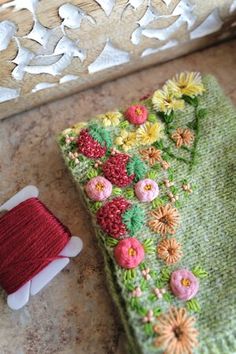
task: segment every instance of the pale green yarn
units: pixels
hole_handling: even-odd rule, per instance
[[[235,274],[236,268],[235,225],[235,197],[234,192],[236,188],[234,173],[236,129],[236,112],[229,100],[225,96],[214,77],[208,76],[203,79],[207,92],[200,100],[200,107],[207,108],[208,114],[201,122],[198,149],[198,160],[191,173],[188,166],[180,162],[170,162],[176,169],[176,180],[180,181],[187,177],[196,185],[196,189],[189,199],[180,207],[181,224],[176,233],[176,237],[183,246],[184,257],[178,267],[184,267],[190,269],[199,264],[207,270],[210,275],[201,283],[199,293],[197,297],[202,309],[197,318],[197,326],[200,333],[199,340],[200,344],[193,353],[206,354],[231,354],[236,353],[236,279]],[[115,302],[119,309],[129,344],[128,354],[144,354],[163,353],[153,346],[153,338],[147,339],[139,316],[127,307],[128,296],[123,284],[123,273],[110,256],[111,248],[105,249],[99,228],[95,224],[95,219],[92,217],[97,236],[104,256],[108,283]],[[193,119],[193,107],[188,106],[184,112],[178,113],[176,118],[177,126],[184,127]],[[71,171],[86,202],[89,202],[78,182],[87,170],[87,163]],[[156,240],[157,236],[145,225],[142,231],[137,234],[139,240],[144,241],[147,236]],[[147,256],[145,262],[149,268],[160,270],[160,261],[154,256]],[[180,300],[173,302],[181,307]],[[166,309],[170,306],[166,303]],[[138,272],[136,276],[141,277]]]

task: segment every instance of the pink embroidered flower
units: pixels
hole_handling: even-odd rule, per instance
[[[167,292],[166,291],[164,288],[158,289],[160,288],[156,288],[155,287],[154,292],[158,299],[162,299],[163,295]]]
[[[149,310],[146,315],[143,319],[142,322],[145,323],[150,323],[154,321],[154,314],[152,310]]]
[[[127,238],[122,240],[121,240],[115,248],[114,251],[114,256],[118,264],[122,267],[126,269],[132,269],[137,267],[143,260],[145,255],[143,246],[142,245],[136,238]]]
[[[193,273],[186,269],[180,269],[175,271],[171,274],[171,276],[170,285],[171,289],[175,296],[181,300],[187,301],[188,300],[192,299],[197,293],[199,289],[199,284],[198,280],[193,274]]]
[[[138,199],[142,202],[150,202],[154,200],[158,195],[159,193],[159,189],[157,184],[154,180],[150,179],[143,179],[145,180],[140,180],[135,186],[135,192]]]
[[[151,279],[151,275],[148,273],[150,273],[150,269],[148,268],[144,269],[143,269],[141,273],[142,273],[143,277],[147,280],[150,280]]]
[[[134,106],[130,106],[126,111],[124,115],[128,120],[131,123],[136,125],[140,125],[146,122],[148,115],[148,111],[146,107],[142,105],[132,105]]]
[[[101,176],[98,176],[93,178],[86,184],[85,189],[87,194],[90,199],[96,201],[102,201],[106,199],[111,195],[112,191],[112,185],[110,181],[109,181],[105,178]]]

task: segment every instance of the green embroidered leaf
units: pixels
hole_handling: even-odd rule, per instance
[[[197,300],[194,298],[186,302],[187,309],[190,311],[192,311],[196,313],[200,312],[201,310],[200,304],[199,304],[198,300]]]
[[[163,139],[160,139],[160,140],[153,143],[152,145],[156,148],[162,150],[163,150],[164,146],[164,144]]]
[[[146,254],[154,254],[155,252],[155,248],[154,243],[152,239],[147,239],[143,242],[143,246]]]
[[[150,294],[148,297],[148,298],[151,302],[155,302],[157,299],[156,295],[154,294]]]
[[[200,278],[204,278],[208,276],[208,274],[201,266],[197,266],[193,268],[192,272],[196,277]]]
[[[90,202],[90,206],[89,206],[91,211],[94,213],[95,213],[99,210],[102,205],[102,202],[94,202],[96,203]]]
[[[155,209],[163,205],[164,203],[162,199],[160,198],[155,198],[152,202],[152,208]]]
[[[147,170],[147,166],[145,164],[138,156],[134,155],[134,156],[130,158],[128,163],[127,166],[127,172],[129,176],[133,174],[135,174],[135,182],[139,181],[140,179],[144,178],[145,175]]]
[[[86,176],[88,179],[91,179],[97,176],[98,176],[98,171],[96,169],[92,168],[90,168],[87,173]]]
[[[124,197],[128,199],[132,199],[134,196],[134,192],[133,188],[127,188],[124,192]]]
[[[158,114],[162,119],[165,123],[169,124],[172,123],[175,117],[175,114],[173,110],[168,114],[163,113],[165,112],[158,112]]]
[[[119,241],[118,240],[111,237],[107,237],[105,240],[106,245],[110,247],[115,247],[118,243]]]
[[[169,168],[167,171],[169,181],[172,182],[174,181],[174,172],[175,172],[173,168]]]
[[[113,185],[112,193],[113,195],[118,196],[122,195],[122,189],[117,187],[114,187]]]
[[[159,289],[164,288],[165,284],[166,284],[163,280],[159,279],[156,281],[156,287]]]
[[[162,311],[161,312],[161,308],[157,307],[159,308],[155,308],[153,311],[155,317],[156,317],[160,315]]]
[[[151,323],[145,323],[144,326],[144,330],[146,335],[148,336],[152,336],[154,333],[153,327]]]
[[[207,109],[203,108],[202,108],[198,110],[197,113],[198,118],[200,118],[201,119],[206,117],[207,113]]]
[[[148,289],[148,282],[143,278],[142,278],[140,283],[140,287],[142,291],[144,291]]]
[[[137,306],[136,309],[137,313],[141,316],[142,316],[142,317],[146,315],[147,312],[145,308],[140,305],[141,306]]]
[[[140,306],[139,303],[139,299],[138,301],[137,297],[132,297],[130,301],[130,305],[133,310],[138,310],[136,309]]]
[[[167,293],[163,294],[163,298],[166,302],[171,303],[173,301],[173,297],[170,293],[166,292]]]
[[[178,192],[178,188],[175,186],[171,186],[170,189],[170,190],[175,196]]]
[[[135,277],[136,273],[135,269],[127,269],[129,270],[125,270],[123,274],[124,279],[125,283],[126,283],[126,282],[131,280]]]
[[[147,173],[147,178],[151,179],[156,180],[158,173],[157,175],[157,171],[151,170]]]
[[[126,227],[128,229],[131,236],[134,236],[136,232],[140,230],[144,222],[144,212],[138,205],[134,205],[130,208],[128,208],[122,216],[122,220]]]
[[[112,146],[112,141],[110,136],[110,132],[102,127],[101,127],[95,123],[91,123],[88,128],[89,132],[93,139],[95,139],[100,145],[105,146],[109,148]]]
[[[165,283],[169,282],[171,274],[171,271],[167,268],[163,268],[160,273],[160,280]]]
[[[157,172],[159,172],[161,169],[161,165],[158,163],[154,165],[153,164],[152,169],[155,170]]]
[[[197,96],[192,97],[185,95],[182,96],[182,97],[184,100],[186,102],[194,107],[197,107],[199,103]]]
[[[123,120],[125,121],[120,122],[119,126],[121,129],[125,129],[129,127],[129,122],[127,120]]]
[[[157,118],[155,113],[150,113],[148,116],[147,120],[152,123],[153,123],[157,122]]]
[[[181,203],[178,199],[177,202],[176,200],[174,204],[176,208],[180,208],[181,207]]]

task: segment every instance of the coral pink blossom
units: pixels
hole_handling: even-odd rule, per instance
[[[192,299],[197,293],[199,289],[199,284],[198,280],[193,274],[193,273],[186,269],[175,270],[171,275],[170,286],[172,291],[176,297],[182,300],[186,301]]]
[[[86,184],[85,189],[87,194],[90,199],[96,201],[101,201],[105,200],[111,195],[112,191],[112,185],[110,181],[109,181],[105,178],[101,176],[98,176],[93,178]]]
[[[154,200],[158,195],[159,193],[159,189],[157,184],[154,180],[150,179],[143,179],[145,180],[140,180],[135,186],[135,192],[138,199],[142,202],[150,202]]]
[[[126,269],[132,269],[137,267],[143,260],[145,255],[143,246],[142,245],[136,238],[127,238],[122,240],[121,240],[115,248],[114,251],[114,256],[118,264],[122,267]]]
[[[146,107],[142,105],[132,105],[134,106],[130,106],[126,111],[124,115],[128,120],[131,123],[136,125],[140,125],[146,122],[148,115],[148,111]]]

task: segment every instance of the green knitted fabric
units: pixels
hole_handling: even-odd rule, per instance
[[[163,131],[161,139],[154,146],[162,151],[162,159],[172,167],[164,170],[160,167],[161,163],[156,163],[153,168],[148,168],[145,176],[156,181],[160,189],[160,195],[151,203],[142,203],[136,198],[133,187],[136,182],[134,181],[127,187],[114,187],[108,202],[117,196],[123,196],[126,200],[142,209],[145,214],[145,222],[134,235],[144,246],[146,255],[143,262],[132,271],[123,269],[114,259],[114,249],[119,241],[102,231],[96,221],[96,213],[107,201],[93,202],[85,192],[84,185],[96,175],[103,175],[101,166],[110,157],[109,148],[98,164],[96,159],[90,159],[77,151],[77,137],[84,126],[78,125],[63,132],[58,139],[63,156],[90,213],[99,245],[103,253],[109,288],[120,313],[128,341],[127,353],[141,354],[163,353],[164,349],[153,344],[158,336],[154,329],[161,313],[166,313],[171,306],[187,308],[188,314],[196,318],[196,327],[199,333],[198,337],[199,345],[193,348],[193,353],[210,354],[236,354],[236,306],[235,295],[236,289],[235,268],[236,264],[234,235],[236,226],[234,214],[235,200],[234,192],[236,187],[233,172],[235,158],[236,114],[235,109],[225,95],[214,77],[206,76],[202,79],[206,91],[199,99],[198,109],[194,108],[194,102],[186,103],[184,111],[177,111],[172,123],[162,123]],[[182,245],[183,256],[178,263],[166,266],[162,259],[158,258],[156,248],[161,239],[161,235],[152,231],[148,225],[151,218],[150,211],[158,209],[162,205],[169,203],[167,189],[163,183],[163,177],[175,182],[171,188],[172,198],[179,197],[171,201],[173,207],[178,209],[181,219],[175,234],[167,237],[174,238]],[[203,275],[207,272],[208,276],[200,280],[199,290],[193,302],[185,302],[176,298],[169,287],[169,279],[173,270],[184,268],[196,273],[201,268]],[[192,146],[177,149],[171,135],[177,127],[185,128],[190,127],[196,136]],[[129,131],[130,126],[121,114],[119,125],[105,127],[110,133],[114,147],[115,138],[124,127]],[[158,287],[167,289],[164,297],[160,299],[156,297],[152,290]],[[128,153],[135,156],[148,146],[132,146]],[[151,114],[148,119],[153,124],[164,117],[160,114]],[[152,310],[154,320],[146,323],[144,319],[150,309]],[[133,291],[138,287],[142,289],[142,297],[132,297]],[[189,193],[181,188],[183,184],[190,186],[193,192]],[[92,119],[99,124],[104,123],[104,116]],[[197,128],[195,119],[197,110],[201,110]],[[150,108],[150,99],[140,102]],[[144,277],[143,270],[149,270],[148,280]],[[165,350],[167,354],[176,352]],[[188,353],[180,350],[179,354]]]

